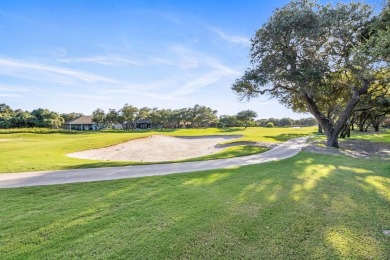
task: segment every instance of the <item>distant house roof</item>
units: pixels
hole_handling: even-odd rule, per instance
[[[133,121],[125,121],[124,124],[128,124],[137,123],[135,124],[140,123],[151,123],[153,122],[149,119],[138,119],[140,120],[136,120],[132,122]]]
[[[149,119],[138,119],[140,120],[136,120],[135,123],[151,123],[153,122]]]
[[[97,123],[92,122],[92,116],[82,116],[82,117],[72,120],[69,121],[64,124],[95,124]]]

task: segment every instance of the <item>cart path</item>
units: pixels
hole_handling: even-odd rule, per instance
[[[161,175],[218,169],[263,163],[273,161],[280,160],[291,157],[299,153],[306,144],[307,137],[300,137],[285,142],[266,152],[258,154],[240,157],[226,159],[192,162],[161,164],[141,165],[116,167],[63,170],[1,174],[0,175],[0,188],[7,188],[61,184],[98,181],[140,177]]]

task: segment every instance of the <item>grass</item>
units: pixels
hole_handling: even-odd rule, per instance
[[[390,166],[388,162],[361,160],[340,156],[332,156],[304,153],[297,156],[277,162],[220,170],[111,181],[0,190],[0,259],[57,259],[61,258],[106,259],[387,259],[390,254],[390,237],[383,234],[383,230],[390,230]]]
[[[343,139],[344,138],[339,138],[339,141],[342,142],[345,140],[350,140],[348,139],[357,140],[364,140],[373,142],[377,142],[390,143],[390,129],[380,129],[382,130],[378,132],[368,131],[370,132],[351,131],[351,136],[352,137]],[[321,135],[317,135],[311,138],[311,139],[316,140],[326,140],[326,136],[323,134]]]
[[[152,131],[136,131],[128,133],[120,131],[104,132],[73,132],[38,129],[33,130],[27,129],[7,130],[0,131],[0,144],[1,148],[0,159],[0,173],[49,170],[102,167],[119,166],[141,164],[134,162],[119,162],[77,159],[67,157],[66,154],[73,152],[104,147],[120,143],[137,138],[146,137],[155,134],[160,134],[172,136],[190,136],[213,135],[243,135],[238,141],[246,141],[279,142],[284,141],[290,138],[311,134],[315,131],[315,127],[307,128],[233,128],[219,129],[215,128],[199,129],[187,129]],[[213,156],[199,158],[196,160],[205,160],[219,158],[227,158],[233,156],[242,156],[262,151],[258,149],[239,146],[234,148],[228,148],[220,153]]]
[[[390,143],[390,131],[389,129],[385,129],[378,132],[374,132],[370,131],[371,132],[365,132],[353,131],[351,134],[351,138],[354,139],[366,140],[374,142],[385,142]]]
[[[178,161],[179,162],[200,161],[208,160],[223,159],[237,157],[261,153],[265,152],[269,150],[268,148],[256,146],[246,145],[241,145],[237,146],[226,148],[221,152],[216,153],[205,156]]]

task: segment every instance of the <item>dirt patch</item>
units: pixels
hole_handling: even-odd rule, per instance
[[[172,137],[160,135],[153,135],[149,137],[137,139],[109,147],[84,151],[68,154],[69,157],[84,159],[98,160],[119,161],[152,162],[170,161],[187,159],[212,154],[220,151],[224,147],[218,147],[218,143],[236,139],[242,136],[237,135],[229,136],[213,136],[191,137]]]
[[[371,142],[366,140],[360,140],[346,139],[344,140],[340,140],[339,143],[340,149],[325,147],[325,141],[310,141],[309,145],[302,150],[306,151],[323,154],[344,155],[356,158],[361,158],[372,159],[376,158],[379,159],[390,160],[390,143]]]

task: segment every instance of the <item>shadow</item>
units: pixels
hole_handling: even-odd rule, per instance
[[[342,156],[327,156],[302,152],[294,157],[277,162],[226,169],[140,178],[75,184],[0,190],[0,199],[2,203],[0,218],[1,241],[0,258],[43,258],[48,255],[54,258],[85,258],[174,259],[203,258],[208,259],[224,258],[235,259],[385,259],[389,255],[388,238],[381,231],[389,228],[390,180],[389,163],[364,161]]]
[[[219,131],[223,133],[238,132],[245,130],[245,128],[233,127],[231,128],[219,128]]]
[[[236,146],[248,145],[249,146],[254,146],[258,143],[257,142],[251,141],[232,141],[228,143],[224,143],[215,145],[215,147],[220,148],[226,148]]]
[[[307,136],[307,134],[290,134],[286,133],[288,134],[282,134],[275,136],[263,136],[266,138],[275,139],[273,140],[284,142],[294,138],[297,138]]]
[[[102,161],[100,162],[89,162],[66,166],[60,167],[64,170],[81,169],[95,168],[112,167],[130,166],[133,165],[144,165],[149,163],[135,162],[115,161]]]

